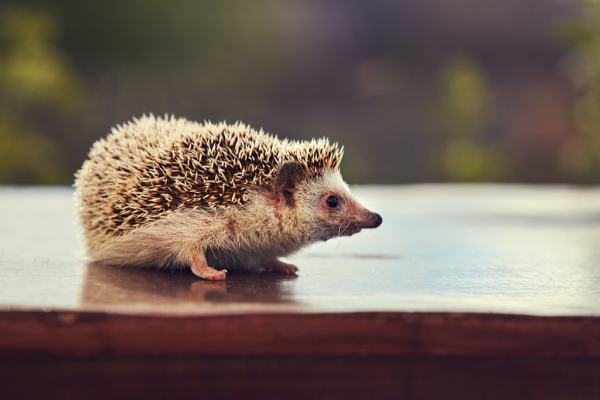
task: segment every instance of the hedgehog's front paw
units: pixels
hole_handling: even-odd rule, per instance
[[[190,266],[193,273],[200,278],[208,280],[216,281],[225,280],[227,275],[227,269],[217,270],[209,266],[206,261],[204,254],[196,254],[192,259]]]
[[[298,267],[292,264],[285,263],[281,261],[277,260],[273,260],[272,262],[268,263],[265,268],[267,272],[273,272],[291,275],[295,275],[299,271]]]
[[[201,274],[195,274],[199,277],[205,279],[214,281],[218,281],[225,280],[228,272],[226,269],[221,270],[217,270],[210,267],[206,267],[208,268]]]
[[[197,277],[208,280],[215,281],[221,281],[226,279],[227,273],[226,269],[221,270],[217,270],[211,267],[207,266],[200,268],[196,268],[192,265],[192,271]]]

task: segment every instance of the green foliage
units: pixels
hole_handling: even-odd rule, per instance
[[[600,0],[587,1],[581,17],[562,32],[562,44],[568,46],[568,67],[574,86],[565,85],[559,76],[563,70],[551,64],[540,67],[540,58],[557,50],[550,36],[533,58],[511,50],[515,44],[494,35],[488,53],[471,46],[472,55],[506,57],[505,62],[483,66],[471,55],[450,56],[438,71],[438,80],[432,80],[430,67],[449,51],[445,41],[429,48],[424,41],[392,35],[394,18],[381,19],[382,29],[370,30],[371,22],[359,19],[366,9],[380,10],[381,5],[307,5],[302,2],[251,2],[131,0],[94,3],[63,0],[7,0],[0,7],[0,183],[69,184],[91,143],[107,132],[109,126],[145,112],[178,114],[192,119],[241,120],[293,138],[328,136],[346,145],[345,176],[353,182],[403,182],[438,179],[458,181],[553,180],[599,182],[600,167]],[[551,112],[572,106],[573,130],[562,114],[554,119],[542,116],[548,105],[542,97],[559,93]],[[538,36],[524,29],[524,43],[537,44]],[[462,27],[440,28],[457,30],[455,38],[462,38]],[[469,41],[456,40],[457,51]],[[544,146],[536,148],[539,138],[548,139]],[[540,111],[534,117],[527,114],[531,109]],[[563,176],[556,175],[559,161]],[[487,74],[496,82],[492,88]]]
[[[506,162],[499,152],[494,148],[481,143],[475,140],[455,140],[448,144],[444,151],[443,158],[443,168],[449,178],[455,181],[481,181],[497,179],[505,176],[505,168]]]
[[[60,163],[60,155],[55,144],[46,137],[41,135],[34,130],[28,130],[22,123],[17,125],[10,125],[10,118],[4,119],[0,117],[0,163],[0,182],[43,183],[54,183],[63,182],[66,172]]]
[[[563,33],[567,43],[571,46],[572,52],[568,64],[571,79],[575,85],[578,95],[573,107],[573,117],[575,126],[579,134],[578,139],[563,153],[562,164],[566,175],[580,181],[595,182],[600,174],[600,0],[587,0],[585,4],[586,18],[572,24]]]
[[[443,132],[445,145],[442,149],[441,166],[446,177],[451,180],[458,181],[473,181],[494,180],[502,178],[506,171],[506,163],[499,150],[491,144],[484,140],[483,134],[489,122],[488,111],[491,100],[491,96],[482,70],[473,59],[463,55],[455,57],[446,62],[440,74],[442,90],[441,119],[441,128]]]
[[[54,183],[63,182],[68,178],[62,158],[57,150],[57,144],[43,133],[43,128],[33,125],[31,115],[42,110],[50,110],[61,115],[76,111],[79,94],[78,80],[68,61],[56,44],[58,37],[58,30],[55,20],[48,13],[35,11],[27,8],[11,7],[0,9],[0,183]]]

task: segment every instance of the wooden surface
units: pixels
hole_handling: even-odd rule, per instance
[[[71,189],[0,189],[0,241],[0,309],[41,309],[84,310],[107,312],[160,312],[194,314],[258,311],[332,312],[381,311],[428,311],[521,313],[540,315],[600,315],[600,190],[557,187],[487,186],[471,187],[426,185],[405,187],[355,188],[356,195],[385,218],[383,225],[375,230],[366,230],[351,238],[342,238],[315,245],[290,258],[301,270],[295,279],[276,275],[231,273],[226,283],[201,282],[186,272],[170,273],[86,265],[75,221]]]
[[[163,272],[88,265],[82,257],[70,189],[0,189],[0,241],[0,385],[9,398],[29,398],[33,396],[104,398],[108,397],[197,398],[199,390],[210,398],[440,398],[600,398],[600,190],[560,187],[429,185],[354,189],[358,197],[383,216],[384,223],[379,229],[313,246],[289,259],[301,268],[298,277],[232,272],[226,282],[204,282],[187,272]]]

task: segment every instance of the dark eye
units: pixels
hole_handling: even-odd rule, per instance
[[[338,205],[339,201],[337,197],[332,195],[330,196],[328,196],[326,200],[327,205],[331,208],[336,208]]]

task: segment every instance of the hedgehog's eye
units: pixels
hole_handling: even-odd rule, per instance
[[[326,200],[327,205],[331,208],[335,208],[338,206],[339,202],[338,198],[336,196],[332,195],[331,195],[327,197]]]

